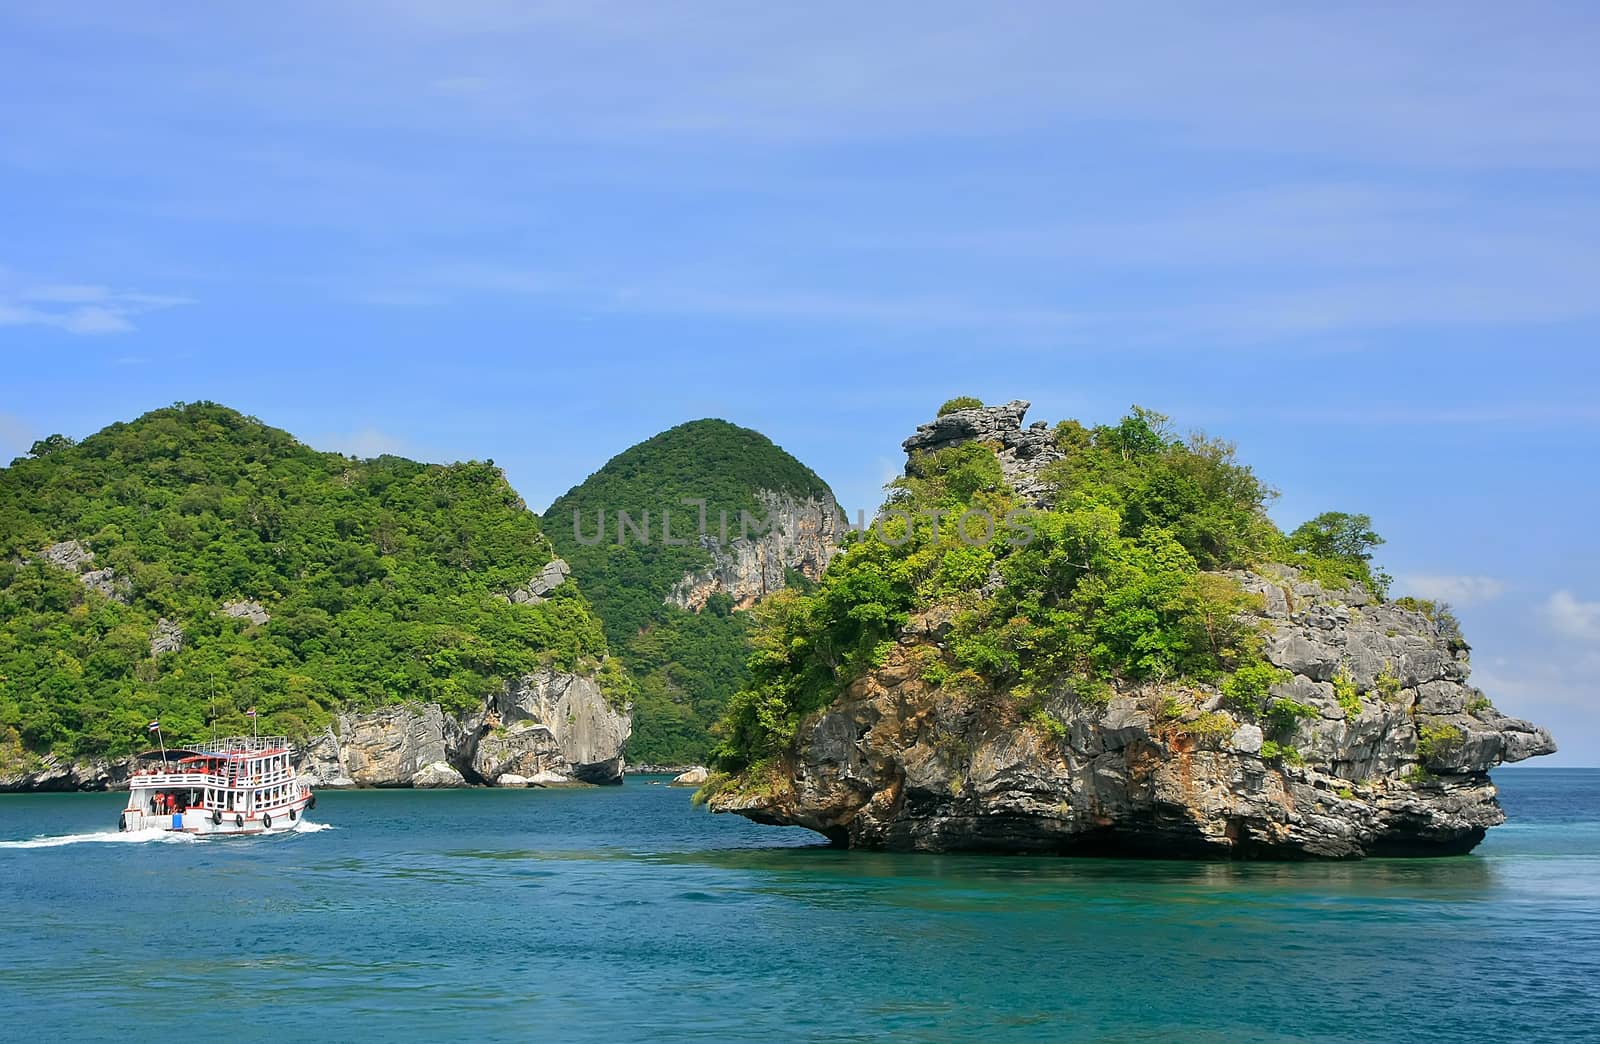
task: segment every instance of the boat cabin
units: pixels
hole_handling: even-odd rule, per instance
[[[139,756],[136,769],[129,782],[130,796],[123,823],[135,823],[126,830],[159,825],[169,829],[209,832],[204,826],[248,832],[270,829],[275,819],[283,826],[291,825],[310,802],[310,789],[296,776],[287,737],[232,737],[183,748],[148,751]]]

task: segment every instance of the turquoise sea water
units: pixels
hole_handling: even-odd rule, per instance
[[[237,1040],[656,1040],[687,1039],[1350,1040],[1600,1039],[1600,770],[1523,770],[1497,775],[1510,819],[1471,857],[1330,864],[1250,864],[887,855],[822,849],[812,836],[691,809],[688,792],[632,777],[624,787],[575,791],[325,792],[314,815],[327,829],[271,839],[125,841],[114,834],[120,795],[0,796],[0,1039]]]

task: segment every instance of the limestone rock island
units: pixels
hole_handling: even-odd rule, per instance
[[[1377,539],[1365,517],[1330,512],[1285,535],[1262,510],[1269,491],[1216,439],[1174,439],[1161,416],[1138,409],[1116,427],[1023,425],[1027,402],[990,407],[959,400],[905,442],[909,464],[887,504],[912,526],[855,539],[814,592],[777,597],[756,636],[755,681],[733,700],[716,774],[701,793],[714,809],[765,823],[804,826],[848,847],[1257,858],[1325,858],[1466,853],[1504,819],[1488,769],[1555,750],[1546,730],[1502,714],[1469,682],[1469,650],[1447,606],[1383,596],[1388,579],[1369,563]],[[984,520],[1010,518],[989,537]]]

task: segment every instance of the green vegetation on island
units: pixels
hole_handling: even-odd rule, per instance
[[[1261,658],[1259,634],[1240,617],[1253,602],[1224,571],[1270,562],[1289,564],[1336,587],[1358,582],[1381,593],[1388,579],[1371,567],[1371,548],[1380,542],[1366,517],[1329,512],[1285,535],[1264,510],[1272,491],[1236,459],[1232,445],[1200,434],[1179,440],[1160,414],[1137,408],[1117,424],[1089,428],[1068,420],[1054,428],[1054,443],[1064,456],[1042,472],[1058,489],[1049,510],[1029,508],[1010,490],[991,446],[969,442],[913,456],[909,476],[895,482],[884,508],[897,511],[877,534],[854,534],[815,589],[778,592],[757,608],[750,682],[732,698],[716,754],[721,769],[737,772],[758,766],[790,747],[802,717],[829,704],[851,681],[881,662],[912,615],[938,607],[948,610],[952,621],[942,651],[923,663],[923,680],[1001,702],[993,712],[1038,715],[1044,695],[1064,689],[1087,704],[1105,700],[1115,684],[1191,680],[1219,683],[1233,704],[1262,715],[1268,727],[1291,725],[1303,707],[1269,698],[1267,690],[1279,673]]]
[[[604,632],[575,583],[562,584],[541,604],[513,604],[498,594],[524,584],[552,558],[551,542],[491,461],[435,466],[389,456],[364,461],[309,449],[286,433],[216,404],[198,403],[157,410],[129,423],[115,424],[79,443],[53,436],[0,472],[0,763],[47,752],[77,757],[126,753],[146,743],[146,722],[159,717],[169,738],[207,735],[213,678],[221,727],[247,730],[244,710],[257,707],[262,729],[303,735],[340,710],[404,700],[436,701],[453,712],[467,709],[508,678],[540,666],[599,671],[608,696],[631,699],[631,681],[608,652]],[[92,568],[114,570],[107,590],[91,589],[71,570],[41,559],[44,548],[73,539],[93,552]],[[182,630],[181,648],[153,655],[151,641],[163,617]],[[253,599],[271,616],[265,624],[223,614],[223,604]]]
[[[703,610],[694,613],[666,603],[665,597],[685,574],[705,568],[713,558],[698,542],[701,507],[683,502],[705,500],[706,532],[720,538],[722,517],[726,513],[729,539],[738,538],[741,512],[765,518],[756,490],[791,494],[798,498],[831,496],[827,486],[813,471],[759,433],[715,418],[681,424],[627,449],[553,503],[544,515],[544,527],[603,621],[608,639],[637,681],[634,732],[627,749],[630,762],[680,765],[704,760],[712,744],[709,728],[725,711],[729,696],[747,681],[749,614],[734,611],[727,596],[713,595]],[[649,512],[650,535],[647,541],[630,529],[618,540],[619,511],[637,523]],[[667,545],[662,538],[663,512],[669,512],[673,540],[688,539],[684,545]]]

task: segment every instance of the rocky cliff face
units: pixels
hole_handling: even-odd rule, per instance
[[[1555,750],[1548,731],[1499,713],[1483,693],[1468,684],[1468,650],[1452,628],[1416,609],[1375,601],[1359,586],[1332,591],[1282,566],[1229,576],[1255,598],[1266,658],[1280,673],[1268,694],[1286,714],[1231,703],[1214,687],[1199,684],[1132,686],[1081,696],[1065,687],[1036,707],[1021,708],[1009,694],[944,689],[923,680],[924,666],[940,658],[954,613],[937,606],[911,618],[884,664],[855,680],[833,704],[803,721],[792,747],[766,773],[710,794],[711,808],[771,824],[804,826],[841,845],[908,850],[971,850],[1288,858],[1465,853],[1504,819],[1488,769]],[[1047,504],[1055,492],[1038,472],[1060,454],[1043,425],[1022,428],[1027,402],[955,412],[922,427],[905,444],[908,454],[977,440],[995,448],[1009,482],[1035,505]]]
[[[515,680],[486,700],[483,706],[458,720],[434,704],[412,704],[339,717],[336,724],[307,744],[301,755],[302,769],[313,773],[323,786],[435,787],[483,784],[506,786],[621,783],[624,771],[622,749],[631,730],[631,712],[611,706],[593,677],[541,670]]]
[[[508,775],[534,781],[551,781],[558,777],[599,784],[621,782],[624,769],[622,748],[631,731],[631,719],[611,707],[592,678],[576,675],[540,671],[507,686],[477,714],[462,723],[473,750],[471,774],[486,782],[504,781]]]
[[[1391,604],[1371,604],[1360,591],[1331,592],[1284,574],[1243,576],[1244,586],[1262,593],[1270,659],[1287,674],[1272,690],[1316,709],[1275,741],[1301,758],[1265,755],[1262,727],[1236,717],[1210,687],[1129,689],[1095,705],[1062,693],[1043,708],[1055,727],[1007,716],[1000,697],[952,695],[921,681],[919,648],[938,643],[949,623],[935,612],[913,619],[885,666],[857,680],[835,704],[806,723],[789,759],[766,784],[712,797],[712,807],[767,823],[808,827],[843,845],[900,849],[1338,858],[1392,854],[1448,854],[1468,851],[1503,817],[1487,769],[1556,749],[1547,731],[1500,714],[1479,691],[1466,685],[1467,661],[1423,614]]]
[[[713,594],[728,594],[737,608],[747,608],[766,595],[784,587],[786,570],[794,569],[812,580],[818,579],[837,550],[844,526],[839,508],[831,496],[801,498],[765,490],[756,491],[761,521],[771,527],[764,533],[722,541],[720,532],[710,532],[700,538],[701,546],[711,553],[713,562],[707,569],[685,575],[665,598],[668,603],[690,611],[700,611]],[[729,519],[730,534],[738,531],[739,519]],[[708,528],[718,530],[717,520],[709,520]]]
[[[126,759],[94,759],[82,762],[68,762],[48,754],[36,762],[0,772],[0,792],[40,792],[95,791],[113,789],[126,784],[130,774],[130,762]]]

